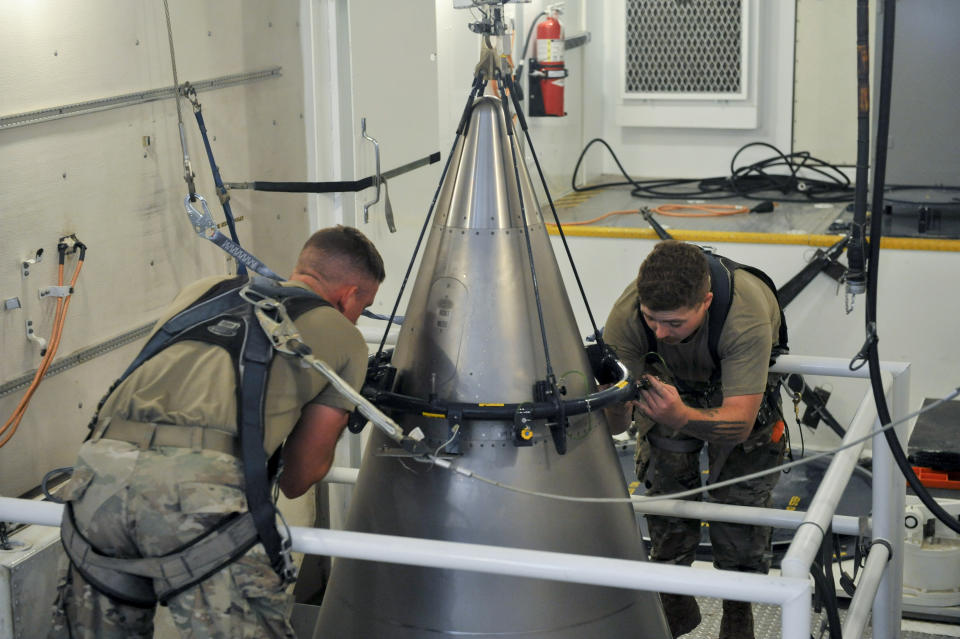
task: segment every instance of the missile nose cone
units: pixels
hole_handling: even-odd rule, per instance
[[[518,194],[511,150],[515,136],[508,135],[500,100],[491,96],[484,96],[476,100],[461,146],[456,170],[449,172],[444,188],[450,196],[440,201],[446,203],[445,210],[438,210],[438,221],[447,227],[469,229],[494,229],[517,228],[521,226]]]
[[[565,433],[565,455],[556,444],[547,419],[525,419],[519,410],[507,416],[463,412],[468,408],[531,404],[552,370],[566,398],[581,398],[597,390],[517,139],[511,134],[499,98],[477,98],[456,143],[438,194],[435,215],[391,363],[396,369],[393,393],[415,399],[409,405],[439,407],[436,411],[403,409],[393,416],[406,432],[421,429],[426,447],[451,457],[455,466],[475,473],[469,478],[409,457],[378,431],[370,433],[346,527],[354,531],[639,560],[645,555],[620,466],[600,410],[554,420]],[[641,636],[651,639],[666,639],[670,635],[656,593],[446,569],[436,569],[338,558],[334,564],[314,636],[398,639],[445,637],[552,639]],[[622,503],[578,502],[543,498],[538,492],[577,498],[621,497]],[[511,492],[479,480],[477,476],[519,490]],[[522,441],[514,436],[522,425]]]
[[[470,229],[501,229],[522,227],[519,193],[523,191],[528,223],[540,217],[539,208],[532,194],[525,168],[521,167],[521,182],[525,177],[527,182],[518,189],[513,157],[522,163],[522,157],[515,135],[508,135],[501,100],[492,96],[484,96],[477,99],[473,107],[468,126],[457,149],[457,165],[450,170],[441,191],[441,197],[437,212],[437,223],[453,228]]]

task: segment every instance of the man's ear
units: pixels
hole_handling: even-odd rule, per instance
[[[359,291],[359,287],[356,285],[352,285],[344,284],[337,288],[334,297],[336,298],[332,302],[337,309],[342,313],[345,309],[347,303],[351,297],[357,295]]]
[[[712,302],[714,296],[712,292],[713,291],[708,291],[704,299],[705,309],[709,309],[710,306]]]

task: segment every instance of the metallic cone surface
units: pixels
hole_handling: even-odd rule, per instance
[[[437,202],[434,220],[393,359],[398,370],[395,391],[414,396],[466,402],[503,403],[532,401],[534,383],[547,375],[519,199],[523,195],[543,309],[552,367],[568,398],[582,397],[596,388],[528,174],[521,161],[519,190],[511,150],[523,158],[514,136],[508,136],[499,99],[485,96],[475,102],[467,129],[458,141]],[[632,637],[669,638],[657,594],[534,579],[336,558],[320,614],[315,637],[409,639],[435,637],[507,637],[567,639]],[[374,429],[366,449],[348,520],[348,530],[640,560],[645,556],[631,505],[567,502],[511,492],[436,467],[383,454],[393,444]],[[570,418],[567,453],[559,456],[543,419],[535,423],[532,447],[515,447],[510,421],[465,421],[459,430],[457,465],[506,484],[529,490],[585,497],[627,497],[623,477],[602,413]],[[408,413],[397,418],[406,431],[419,425],[435,450],[449,440],[451,421]]]

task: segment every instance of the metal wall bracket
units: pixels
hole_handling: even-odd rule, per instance
[[[375,197],[372,201],[363,204],[363,217],[364,223],[368,223],[369,219],[369,208],[379,202],[380,198],[381,185],[382,179],[381,175],[380,154],[379,145],[377,140],[367,134],[366,129],[366,119],[364,116],[361,120],[361,133],[363,138],[374,144],[375,164],[374,186],[376,190]]]
[[[73,288],[70,286],[50,286],[39,289],[39,298],[52,297],[67,297],[73,293]]]
[[[37,335],[34,329],[32,320],[26,320],[25,324],[26,326],[26,336],[28,340],[37,344],[41,350],[41,356],[45,355],[46,352],[47,340]]]
[[[21,273],[23,277],[29,276],[30,267],[41,262],[44,249],[39,247],[35,253],[34,257],[25,259],[21,261]]]

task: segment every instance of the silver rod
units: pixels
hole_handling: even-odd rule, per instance
[[[888,547],[884,544],[875,544],[870,549],[856,591],[850,604],[842,626],[842,637],[846,639],[858,639],[864,636],[864,630],[868,621],[872,605],[890,556]]]
[[[630,560],[417,538],[302,527],[290,527],[293,550],[312,554],[433,567],[449,570],[472,570],[490,573],[548,579],[568,582],[752,601],[786,606],[799,601],[809,602],[811,588],[807,578],[799,579],[722,570],[703,571],[689,567]],[[63,505],[0,496],[0,520],[54,526],[60,523]]]
[[[776,527],[786,529],[796,529],[807,514],[802,511],[788,511],[779,509],[741,506],[682,500],[663,500],[655,502],[647,502],[639,495],[633,498],[633,511],[643,514],[700,519],[710,521],[719,521]],[[860,518],[852,516],[833,515],[832,526],[835,533],[855,536],[860,534]],[[323,479],[324,483],[355,484],[360,470],[353,468],[334,466]]]
[[[174,85],[166,87],[130,93],[87,101],[49,107],[38,110],[8,115],[0,117],[0,130],[29,125],[61,118],[80,115],[171,98],[177,96],[177,89]],[[281,67],[275,66],[263,70],[227,75],[190,83],[198,91],[217,89],[269,78],[281,76]]]
[[[634,496],[633,501],[634,511],[643,514],[698,519],[706,521],[717,521],[774,527],[785,529],[797,529],[808,514],[803,511],[790,511],[773,508],[750,507],[706,502],[667,499],[648,503],[642,496]],[[839,534],[856,536],[860,534],[860,518],[853,516],[834,515],[831,523],[833,531]]]
[[[872,456],[873,479],[872,483],[873,503],[872,511],[874,520],[873,541],[882,540],[890,545],[892,553],[873,602],[872,635],[875,639],[896,639],[900,636],[904,555],[904,518],[906,482],[893,456],[884,434],[878,432],[873,439]],[[910,369],[906,368],[904,372],[894,377],[892,391],[884,387],[884,393],[891,401],[891,417],[895,420],[907,415],[909,403]],[[907,445],[908,425],[902,422],[892,430],[905,450]]]
[[[808,574],[813,560],[818,552],[826,530],[830,524],[841,496],[849,480],[865,442],[841,451],[835,455],[818,487],[806,516],[781,563],[781,572],[786,575],[796,577]],[[872,395],[867,391],[854,417],[843,441],[847,443],[867,434],[876,420],[876,409],[873,403]]]

